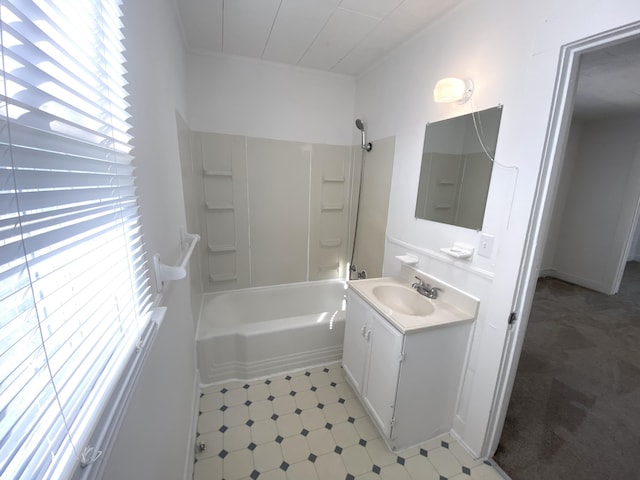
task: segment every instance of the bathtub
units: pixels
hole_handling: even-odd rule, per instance
[[[337,361],[341,358],[346,311],[345,281],[331,280],[252,288],[204,295],[196,335],[197,360],[201,383],[205,385],[236,379],[245,380],[310,366]]]

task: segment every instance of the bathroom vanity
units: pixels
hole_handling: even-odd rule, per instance
[[[344,342],[343,365],[346,376],[392,451],[400,451],[450,431],[452,424],[472,327],[477,312],[478,300],[448,286],[435,284],[443,289],[441,298],[429,299],[416,292],[408,281],[395,277],[350,281],[347,296],[348,303]]]

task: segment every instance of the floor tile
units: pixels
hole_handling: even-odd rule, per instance
[[[502,478],[491,466],[475,460],[450,434],[431,440],[398,455],[390,451],[346,380],[339,363],[324,367],[320,366],[259,380],[205,387],[201,396],[196,445],[202,443],[206,449],[195,454],[194,480],[244,479],[279,480],[379,480],[384,479],[439,480],[443,478],[459,480],[498,480]]]
[[[483,463],[483,464],[478,466],[471,469],[471,475],[473,480],[504,480],[502,476],[492,467]]]
[[[224,435],[220,432],[216,430],[211,432],[200,434],[196,440],[196,448],[200,443],[206,447],[204,451],[196,450],[196,457],[198,460],[211,457],[218,455],[217,454],[223,447]]]
[[[199,408],[201,412],[216,410],[220,408],[224,403],[224,395],[218,392],[220,391],[216,391],[208,394],[204,393],[202,395],[199,404]]]
[[[340,452],[347,472],[355,476],[363,474],[371,471],[373,463],[367,452],[366,448],[358,444],[345,448]]]
[[[334,387],[330,385],[326,386],[320,387],[319,386],[316,392],[317,397],[319,402],[324,404],[328,404],[337,402],[339,397]]]
[[[318,429],[324,427],[327,422],[321,410],[316,408],[314,409],[308,409],[303,411],[300,416],[303,427],[310,431]]]
[[[224,433],[223,447],[226,451],[231,452],[237,450],[246,448],[251,442],[250,428],[245,425],[240,425],[238,426],[232,427]]]
[[[365,417],[356,418],[354,422],[354,426],[360,437],[366,440],[372,440],[378,437],[379,435],[378,431],[373,423],[369,418],[365,416]]]
[[[261,384],[256,384],[251,386],[248,390],[247,395],[247,399],[255,402],[267,399],[271,393],[268,385],[263,382],[259,383]]]
[[[288,395],[291,390],[290,384],[288,380],[283,379],[279,380],[273,382],[269,385],[270,393],[275,396]]]
[[[439,473],[445,477],[452,477],[462,472],[462,466],[452,453],[447,448],[441,447],[429,451],[428,459],[434,466]]]
[[[351,399],[356,397],[355,393],[351,387],[348,383],[338,383],[335,388],[336,391],[340,398],[342,398],[346,400]]]
[[[428,458],[421,455],[406,458],[405,467],[414,480],[440,480],[441,476],[428,459]]]
[[[273,412],[279,415],[283,415],[293,413],[298,407],[294,398],[289,395],[277,397],[272,401]]]
[[[231,390],[227,391],[224,395],[224,404],[229,407],[243,404],[247,399],[247,390],[241,387]]]
[[[463,466],[470,468],[477,466],[484,462],[480,459],[474,459],[468,452],[464,447],[457,442],[451,444],[449,450]]]
[[[294,398],[297,407],[303,410],[308,409],[315,408],[319,402],[318,398],[315,392],[310,390],[299,392]]]
[[[293,391],[300,392],[309,390],[312,386],[308,377],[303,375],[297,377],[293,377],[290,382],[291,387]]]
[[[194,480],[206,480],[223,478],[223,460],[215,455],[214,457],[198,460],[194,466]]]
[[[271,401],[267,400],[262,400],[251,403],[248,407],[249,409],[249,419],[254,422],[267,419],[271,417],[274,413],[274,409]]]
[[[347,472],[342,461],[341,456],[334,452],[318,456],[314,464],[319,478],[322,480],[336,479],[345,479]]]
[[[345,408],[342,404],[338,403],[327,404],[323,409],[323,413],[327,421],[335,425],[344,422],[346,422],[349,416]]]
[[[394,464],[383,467],[380,474],[380,478],[383,480],[412,480],[409,474],[405,468],[401,464]]]
[[[260,480],[287,480],[287,475],[285,471],[279,468],[276,469],[268,472],[262,473],[264,472],[260,472],[259,479]]]
[[[305,436],[300,435],[290,437],[286,438],[282,441],[281,446],[283,459],[290,465],[296,463],[306,460],[311,452]]]
[[[344,406],[350,416],[357,418],[367,417],[366,411],[357,398],[352,398],[345,401]]]
[[[355,428],[350,422],[346,421],[341,423],[336,424],[331,430],[331,433],[334,439],[336,444],[344,448],[357,444],[360,439],[360,437]]]
[[[277,428],[280,435],[284,437],[288,437],[294,435],[299,434],[303,428],[300,420],[300,416],[294,413],[280,416],[279,416],[276,421]]]
[[[320,387],[329,385],[331,382],[331,380],[327,373],[322,371],[318,372],[312,373],[309,377],[312,387],[313,386],[320,388]]]
[[[259,445],[253,450],[253,460],[254,468],[259,472],[265,472],[280,467],[283,461],[280,444],[274,441],[265,444]]]
[[[309,461],[304,461],[291,465],[287,470],[287,480],[319,480],[314,464]]]
[[[253,460],[251,451],[245,449],[227,453],[223,459],[223,473],[225,480],[237,480],[245,478],[249,476],[253,469]]]
[[[311,452],[317,456],[319,456],[334,451],[336,447],[335,441],[329,430],[323,428],[309,432],[306,438]]]
[[[223,413],[223,419],[224,425],[230,427],[238,425],[245,424],[249,419],[248,410],[247,406],[243,405],[238,405],[227,408]]]
[[[203,433],[210,432],[219,428],[219,426],[223,424],[223,412],[217,410],[213,410],[215,411],[204,412],[198,417],[197,430],[198,432]]]
[[[397,455],[390,451],[382,439],[379,437],[372,440],[368,440],[366,443],[366,449],[373,463],[381,467],[393,464],[397,462]]]

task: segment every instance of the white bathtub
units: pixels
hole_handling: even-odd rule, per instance
[[[309,366],[338,361],[342,355],[346,300],[345,282],[332,280],[254,288],[204,295],[196,336],[198,368],[202,385],[237,379],[244,380]]]

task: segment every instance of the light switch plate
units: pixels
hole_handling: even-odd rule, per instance
[[[478,247],[477,254],[484,257],[490,258],[492,254],[494,240],[495,236],[487,233],[481,232],[480,235],[479,243]]]

